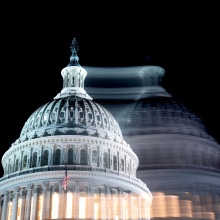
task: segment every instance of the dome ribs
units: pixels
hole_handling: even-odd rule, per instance
[[[86,100],[83,100],[85,111],[85,123],[88,127],[89,126],[93,123],[94,119],[94,116],[91,110],[91,108],[89,104],[90,102]],[[93,116],[90,118],[89,115]]]
[[[27,138],[31,139],[39,137],[50,136],[54,136],[62,134],[67,135],[73,134],[80,135],[98,136],[101,138],[106,138],[110,140],[114,140],[116,142],[121,143],[123,137],[119,125],[109,111],[95,102],[89,100],[71,95],[68,97],[53,100],[44,105],[35,111],[29,118],[24,126],[20,137],[17,141],[24,142]],[[34,121],[34,127],[31,126]]]
[[[54,107],[55,108],[53,112],[55,113],[56,110],[56,115],[55,114],[56,118],[54,122],[55,125],[57,125],[59,121],[59,117],[61,106],[61,102],[62,104],[63,99],[62,99],[58,101]],[[56,109],[56,107],[57,108],[57,112]]]
[[[41,122],[44,127],[48,125],[49,125],[49,120],[51,111],[53,107],[56,102],[56,100],[55,100],[49,104],[46,108],[43,114],[42,122]]]
[[[93,102],[93,104],[96,108],[98,114],[99,113],[98,115],[100,116],[100,126],[98,127],[104,127],[103,122],[103,117],[101,113],[101,111],[97,103]]]
[[[101,122],[101,116],[99,111],[97,107],[94,103],[95,102],[89,102],[91,106],[94,111],[93,112],[95,120],[94,119],[94,124],[96,128],[99,128],[101,126],[102,120]],[[98,120],[99,118],[100,120]]]
[[[49,112],[47,123],[47,125],[48,125],[52,123],[51,120],[51,114],[54,109],[54,107],[58,101],[59,100],[54,100]]]
[[[75,121],[75,100],[76,102],[75,97],[73,97],[71,96],[69,100],[68,98],[68,112],[69,124],[73,124],[75,123],[74,119]]]
[[[75,100],[76,98],[75,105],[75,124],[80,124],[78,123],[83,124],[84,124],[85,120],[85,116],[84,112],[85,114],[84,110],[83,112],[84,104],[81,98],[76,97]]]

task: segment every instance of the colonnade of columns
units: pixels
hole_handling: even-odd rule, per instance
[[[151,218],[156,218],[161,217],[159,218],[178,217],[190,217],[194,219],[205,219],[220,220],[220,190],[217,186],[211,187],[213,186],[201,185],[198,184],[196,187],[188,186],[184,188],[179,189],[174,192],[166,190],[159,192],[153,192],[153,201],[151,207]]]
[[[107,185],[97,186],[93,183],[89,183],[86,186],[76,181],[74,185],[69,185],[65,192],[62,185],[62,180],[58,183],[51,185],[47,182],[45,182],[40,185],[36,185],[30,184],[24,188],[15,187],[13,191],[5,191],[3,196],[0,199],[4,201],[1,207],[0,220],[38,220],[61,219],[67,218],[79,220],[80,219],[88,219],[93,220],[97,219],[102,220],[150,220],[149,205],[147,200],[143,197],[121,188],[112,188]],[[83,208],[81,198],[84,198],[85,204]],[[68,198],[68,193],[71,193],[71,202]],[[10,209],[9,204],[12,203],[12,208]],[[71,204],[70,211],[69,208],[69,204]],[[57,197],[53,197],[56,193]],[[42,200],[39,200],[41,196]],[[8,215],[10,211],[11,215]]]

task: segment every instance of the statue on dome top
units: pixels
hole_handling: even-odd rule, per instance
[[[78,43],[76,42],[76,38],[73,38],[71,46],[70,46],[72,54],[77,54],[77,53],[79,49]]]

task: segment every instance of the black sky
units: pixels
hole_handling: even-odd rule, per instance
[[[114,11],[108,12],[105,16],[105,10],[101,13],[93,10],[89,13],[82,11],[76,15],[74,11],[64,11],[64,15],[53,11],[38,11],[33,14],[13,13],[9,14],[2,26],[1,44],[1,83],[2,155],[18,137],[26,120],[39,106],[51,100],[62,88],[62,78],[60,72],[69,62],[70,52],[69,48],[73,37],[77,39],[80,49],[78,53],[81,66],[133,66],[149,64],[149,57],[154,57],[154,60],[150,62],[163,67],[167,71],[163,80],[163,85],[167,91],[177,98],[201,117],[208,128],[210,134],[220,142],[220,135],[219,128],[220,121],[218,65],[219,60],[218,49],[218,39],[217,22],[213,16],[203,13],[205,8],[200,11],[196,8],[190,9],[186,6],[184,11],[178,10],[172,14],[166,10],[162,13],[154,8],[149,7],[145,10],[134,13],[127,13],[120,9],[116,16]]]

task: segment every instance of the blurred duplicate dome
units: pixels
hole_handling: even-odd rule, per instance
[[[100,100],[104,106],[108,108],[117,120],[123,130],[123,134],[128,136],[142,134],[160,134],[164,133],[181,134],[189,134],[214,140],[207,132],[207,130],[201,119],[197,116],[188,108],[169,94],[161,85],[162,78],[165,72],[163,68],[156,66],[138,66],[140,67],[102,68],[88,67],[86,68],[89,73],[88,79],[86,83],[87,89],[92,94],[94,99]],[[104,97],[108,97],[107,101],[103,99]]]
[[[201,119],[192,112],[192,111],[166,91],[160,84],[165,73],[164,69],[158,66],[137,66],[135,67],[116,67],[112,68],[94,67],[85,67],[88,73],[87,81],[84,83],[90,95],[107,109],[108,109],[119,124],[123,135],[139,158],[139,165],[137,173],[137,177],[148,183],[149,187],[153,193],[154,197],[153,203],[151,209],[151,218],[186,217],[198,219],[220,219],[219,211],[220,209],[219,198],[220,190],[220,146],[214,138],[209,135],[206,128]],[[167,196],[173,196],[177,198],[178,204],[176,210],[178,214],[170,214],[169,205],[170,197]],[[204,195],[204,191],[213,195],[212,200],[208,197]],[[161,205],[164,201],[168,202],[165,206]],[[214,200],[214,196],[218,196],[218,200]],[[214,194],[213,189],[218,189]]]

